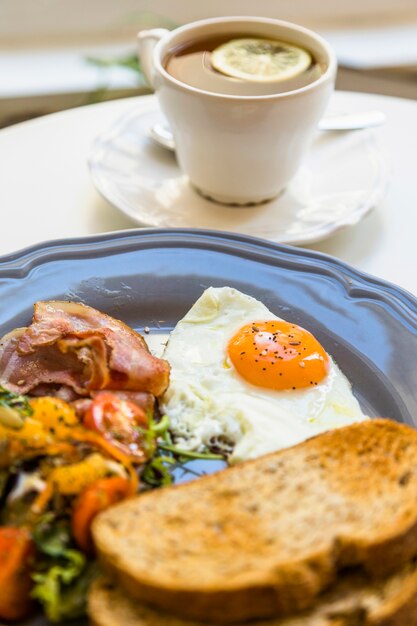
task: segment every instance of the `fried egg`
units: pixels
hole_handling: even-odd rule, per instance
[[[331,357],[309,331],[276,316],[261,302],[230,287],[207,289],[173,330],[163,355],[171,365],[170,383],[161,403],[162,410],[170,418],[172,430],[176,444],[184,449],[197,451],[214,446],[231,451],[230,462],[252,458],[276,450],[293,445],[321,432],[366,419],[351,389],[351,385]]]

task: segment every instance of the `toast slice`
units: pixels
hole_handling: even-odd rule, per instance
[[[187,484],[147,493],[124,502],[100,514],[93,525],[94,539],[103,564],[130,595],[180,617],[199,620],[229,622],[282,616],[307,609],[319,594],[334,583],[341,567],[359,565],[372,576],[383,577],[401,568],[417,554],[417,431],[406,425],[383,419],[375,419],[327,432],[291,448],[268,455]]]
[[[371,581],[362,573],[343,574],[331,591],[324,594],[319,598],[311,609],[295,616],[251,622],[250,626],[417,626],[417,564],[409,564],[403,570],[381,581]],[[93,626],[208,626],[207,622],[185,621],[167,614],[131,599],[109,578],[101,577],[93,585],[89,595],[88,610]],[[234,626],[249,626],[243,622]]]

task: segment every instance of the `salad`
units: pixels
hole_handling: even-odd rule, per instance
[[[98,569],[91,532],[92,521],[101,511],[143,490],[171,483],[170,466],[183,462],[187,457],[222,458],[217,455],[189,453],[177,449],[170,440],[168,419],[158,413],[157,397],[163,393],[169,381],[169,363],[151,355],[142,337],[123,323],[80,303],[50,302],[36,304],[31,326],[13,330],[0,340],[0,589],[0,619],[14,621],[28,617],[40,604],[50,621],[55,622],[84,615],[87,590]]]

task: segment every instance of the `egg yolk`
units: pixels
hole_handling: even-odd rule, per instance
[[[329,368],[329,357],[321,345],[310,332],[296,325],[281,320],[271,320],[250,323],[242,327],[229,342],[228,349],[228,354],[233,365],[237,371],[247,382],[260,387],[276,390],[292,390],[315,386],[327,375]]]

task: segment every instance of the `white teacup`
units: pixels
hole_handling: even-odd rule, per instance
[[[155,90],[161,107],[172,129],[179,165],[191,182],[202,194],[219,202],[230,204],[256,204],[272,198],[281,192],[296,172],[308,148],[334,87],[337,65],[335,54],[327,43],[319,35],[298,25],[273,19],[252,17],[221,17],[194,22],[171,31],[156,29],[140,32],[138,36],[139,54],[145,75]],[[240,36],[249,32],[255,36],[287,41],[310,50],[318,61],[326,68],[317,80],[299,89],[270,95],[227,95],[201,90],[179,81],[166,71],[164,62],[170,51],[190,41],[223,34]]]

